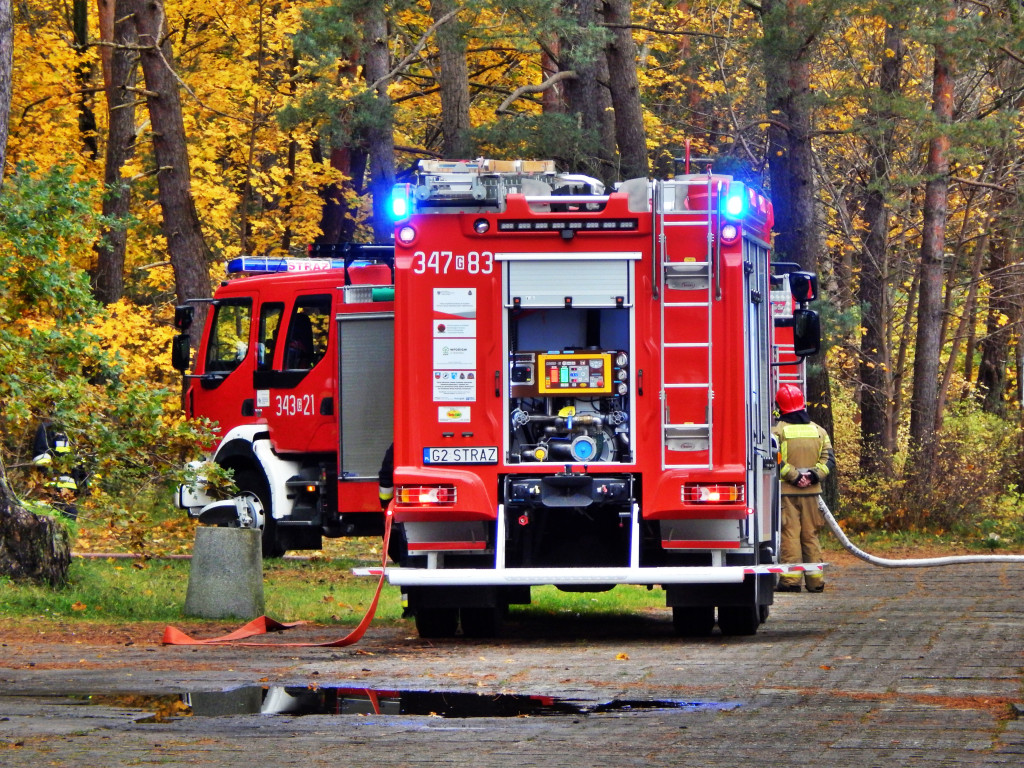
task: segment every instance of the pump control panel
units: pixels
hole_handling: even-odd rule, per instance
[[[538,366],[542,372],[538,382],[539,394],[606,394],[611,392],[611,355],[607,353],[575,353],[571,354],[538,354]]]

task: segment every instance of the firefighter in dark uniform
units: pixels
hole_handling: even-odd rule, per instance
[[[782,531],[780,561],[784,563],[821,562],[822,554],[818,533],[826,522],[818,505],[822,482],[835,468],[835,459],[830,439],[823,428],[811,421],[805,407],[804,397],[799,387],[792,384],[782,384],[776,395],[776,402],[781,416],[773,431],[779,444],[781,483]],[[776,591],[799,591],[801,587],[801,575],[788,574],[780,577]],[[820,573],[805,573],[806,589],[810,592],[822,592],[824,588],[824,576]]]
[[[392,443],[387,449],[378,474],[378,493],[381,509],[386,511],[394,499],[395,492],[394,483],[394,447]],[[395,525],[391,532],[388,554],[392,561],[398,564],[404,564],[408,554],[407,543],[404,528],[400,525]]]
[[[385,511],[394,497],[394,481],[393,476],[394,470],[393,451],[394,447],[392,443],[387,449],[378,475],[379,484],[378,489],[378,493],[381,509]]]
[[[70,442],[66,434],[49,420],[45,419],[38,424],[32,443],[33,465],[47,476],[44,486],[51,496],[51,505],[62,512],[68,518],[77,519],[78,511],[74,501],[80,493],[85,481],[85,472],[79,467],[66,467],[73,451]],[[55,458],[63,466],[60,472],[54,472]]]

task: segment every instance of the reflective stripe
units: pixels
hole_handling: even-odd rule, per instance
[[[782,428],[782,436],[786,439],[813,438],[818,440],[819,436],[818,428],[813,424],[788,424]]]

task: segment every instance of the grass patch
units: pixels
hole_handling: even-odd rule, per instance
[[[67,587],[55,589],[0,579],[0,618],[32,618],[93,621],[178,622],[186,619],[183,611],[189,575],[190,560],[162,560],[134,561],[106,559],[75,559],[71,565]],[[325,624],[358,622],[368,608],[376,583],[376,579],[354,577],[350,568],[367,562],[347,560],[284,560],[264,563],[264,594],[267,614],[284,621],[302,620]],[[397,589],[385,586],[376,615],[378,620],[396,620],[401,616],[400,596]]]
[[[107,622],[182,622],[191,561],[157,556],[190,552],[196,526],[179,510],[160,509],[147,520],[147,536],[123,536],[126,526],[114,519],[78,519],[76,552],[143,552],[157,557],[139,560],[92,558],[74,558],[66,587],[58,590],[14,582],[0,576],[0,618],[67,620]],[[301,620],[330,625],[351,626],[362,618],[372,598],[377,579],[352,576],[352,567],[380,564],[380,540],[375,538],[325,539],[323,552],[302,553],[305,559],[266,560],[263,565],[266,614],[283,621]],[[512,606],[512,618],[582,618],[610,622],[616,617],[665,609],[664,590],[622,585],[604,593],[569,593],[550,587],[533,588],[531,606]],[[854,544],[868,553],[907,557],[989,552],[981,537],[917,532],[870,532],[849,535]],[[376,615],[378,622],[400,622],[401,610],[399,589],[385,584]],[[825,553],[843,549],[828,531],[821,534]],[[1015,551],[1008,542],[995,552]]]
[[[636,585],[619,585],[609,591],[597,593],[563,592],[552,586],[533,587],[531,592],[532,602],[529,606],[513,606],[512,611],[523,611],[534,615],[545,614],[556,616],[606,615],[610,616],[636,613],[665,607],[665,591],[660,588],[649,590],[644,586]]]
[[[855,546],[871,554],[882,553],[916,553],[922,557],[932,552],[951,556],[959,554],[1011,554],[1022,551],[1022,545],[1016,542],[999,539],[994,540],[978,535],[964,536],[948,532],[938,533],[923,531],[878,531],[852,532],[846,531],[848,537]],[[843,546],[827,528],[819,537],[824,551],[843,551]]]

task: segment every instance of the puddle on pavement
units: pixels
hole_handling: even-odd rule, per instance
[[[482,694],[455,692],[403,691],[340,687],[318,687],[246,686],[220,692],[194,692],[178,696],[101,695],[88,697],[87,702],[109,706],[137,708],[156,712],[147,722],[155,722],[183,716],[205,717],[231,715],[254,714],[299,716],[332,714],[353,715],[415,715],[448,718],[569,716],[661,710],[703,711],[735,709],[739,704],[703,701],[618,699],[607,701],[593,701],[536,695]]]

